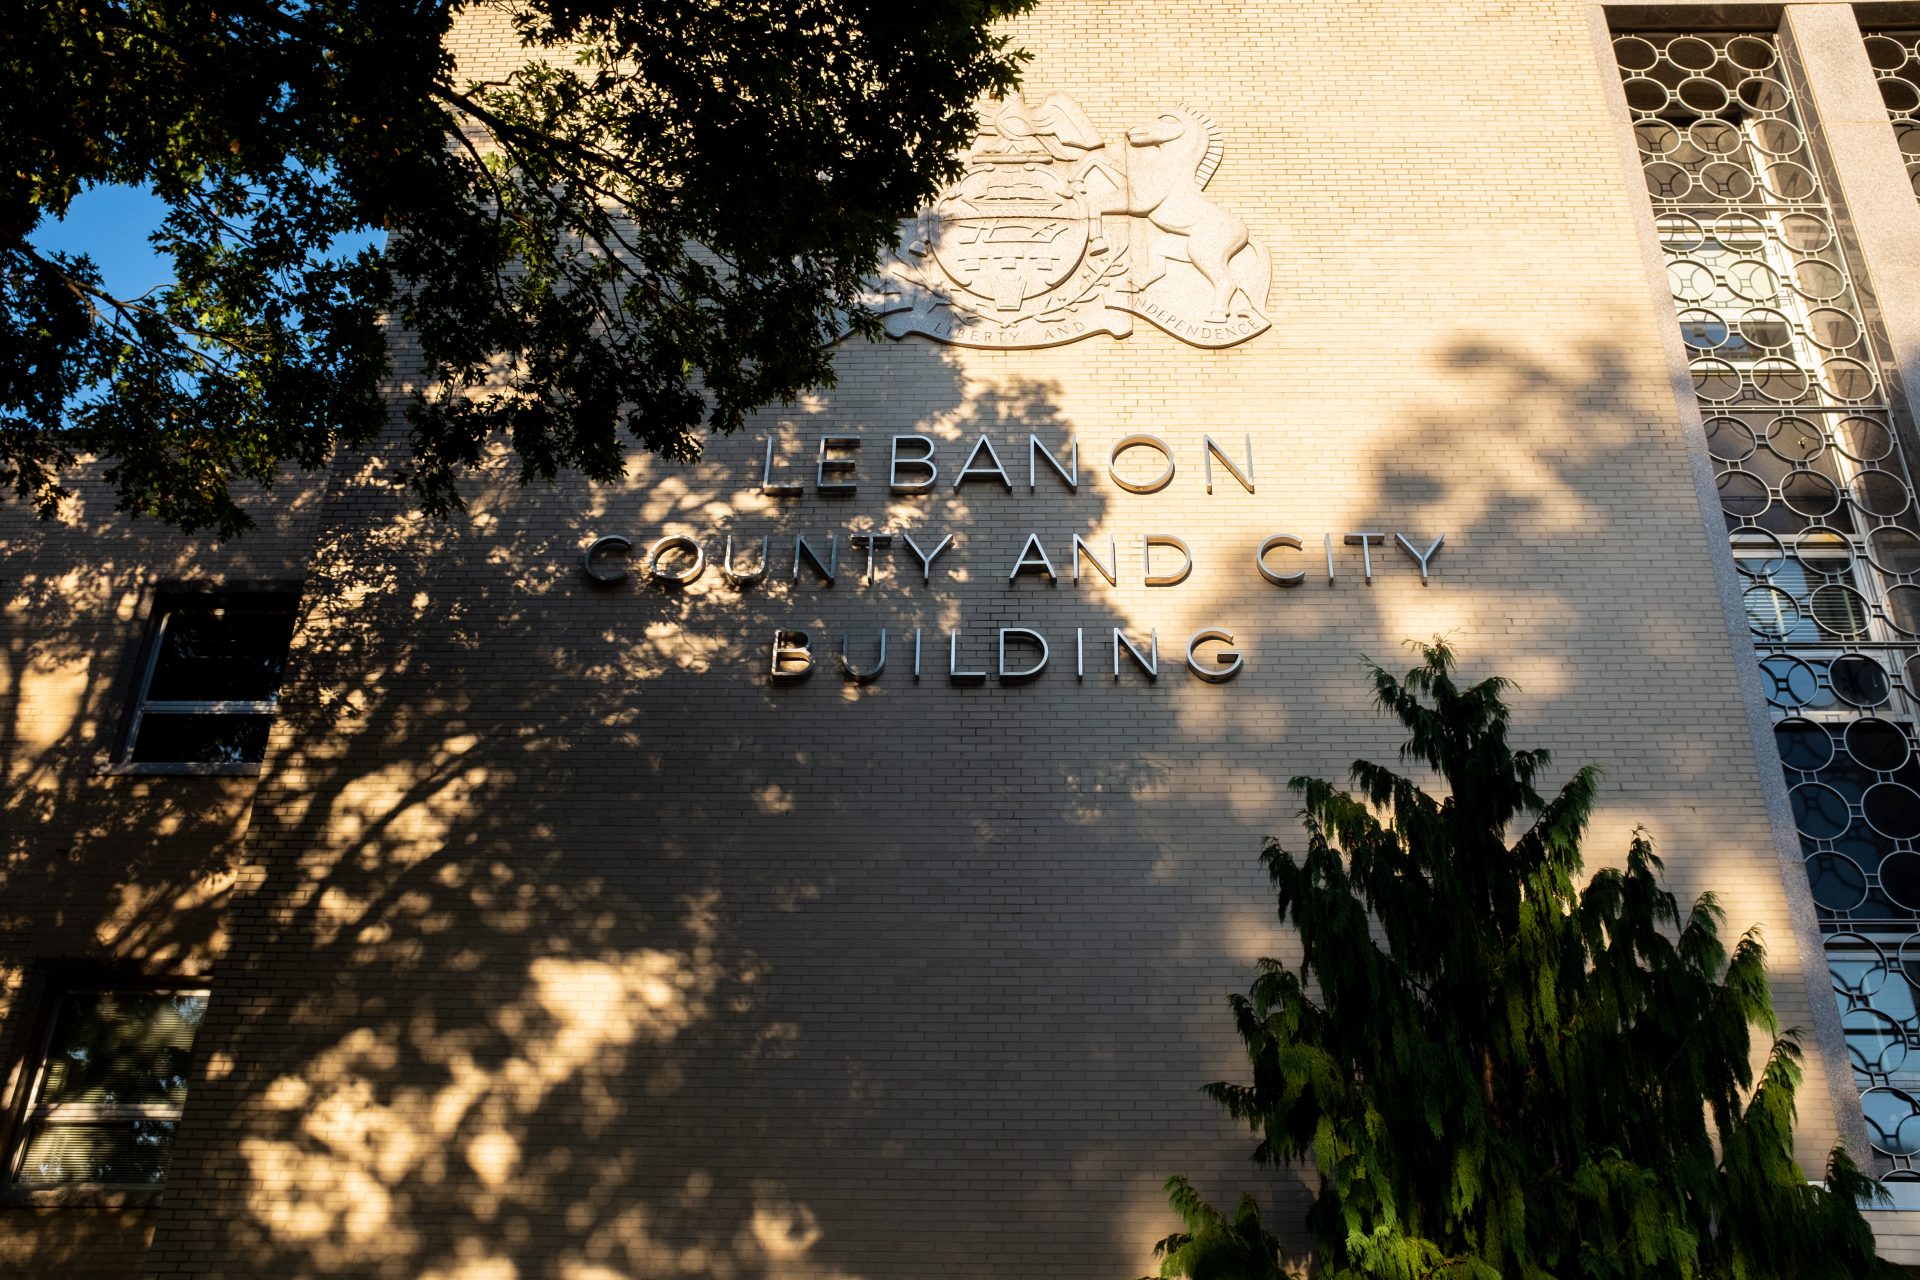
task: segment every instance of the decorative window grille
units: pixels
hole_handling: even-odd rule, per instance
[[[1910,181],[1916,193],[1920,197],[1920,31],[1884,31],[1871,33],[1865,39],[1866,49],[1891,120]]]
[[[1737,568],[1744,579],[1747,619],[1764,680],[1853,1069],[1882,1178],[1920,1179],[1920,754],[1920,516],[1883,380],[1884,359],[1866,322],[1830,204],[1774,40],[1766,34],[1648,34],[1620,35],[1614,44]]]
[[[192,766],[253,764],[262,761],[295,620],[295,601],[289,594],[241,593],[162,596],[157,605],[125,738],[124,761],[143,766],[174,764]]]
[[[11,1168],[11,1183],[22,1190],[82,1187],[101,1189],[151,1189],[164,1184],[187,1089],[187,1073],[193,1039],[207,1008],[206,990],[137,989],[69,990],[59,997],[48,1039],[39,1059]]]

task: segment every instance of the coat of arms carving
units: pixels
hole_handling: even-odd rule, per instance
[[[958,345],[993,348],[1041,347],[1072,342],[1096,333],[1126,336],[1137,316],[1198,347],[1227,347],[1264,332],[1272,263],[1266,248],[1250,240],[1245,221],[1203,194],[1225,152],[1220,130],[1203,112],[1183,104],[1132,128],[1111,147],[1071,97],[1055,92],[1034,108],[1017,95],[987,105],[962,178],[905,225],[868,298],[893,338],[915,333]]]

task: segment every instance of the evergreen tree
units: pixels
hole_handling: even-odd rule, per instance
[[[1165,1185],[1170,1202],[1186,1227],[1156,1243],[1155,1254],[1162,1259],[1162,1277],[1186,1277],[1190,1280],[1284,1280],[1280,1241],[1264,1228],[1253,1196],[1243,1195],[1231,1221],[1207,1203],[1183,1176],[1175,1175]]]
[[[1810,1185],[1793,1160],[1791,1135],[1800,1053],[1792,1032],[1778,1033],[1756,932],[1725,948],[1720,907],[1707,893],[1683,916],[1659,879],[1661,864],[1644,832],[1632,839],[1624,869],[1601,870],[1579,889],[1580,842],[1596,796],[1598,769],[1583,767],[1550,799],[1535,790],[1550,764],[1547,751],[1510,749],[1504,679],[1458,687],[1448,646],[1437,640],[1403,681],[1373,667],[1377,702],[1409,730],[1401,760],[1426,765],[1445,782],[1444,799],[1377,763],[1354,763],[1351,794],[1323,780],[1296,777],[1308,842],[1302,858],[1269,839],[1262,858],[1304,952],[1297,967],[1263,959],[1249,994],[1231,1003],[1252,1067],[1252,1083],[1210,1085],[1208,1092],[1259,1135],[1257,1161],[1314,1160],[1320,1185],[1308,1218],[1320,1277],[1592,1280],[1601,1277],[1846,1278],[1902,1273],[1879,1261],[1857,1202],[1880,1191],[1838,1147],[1830,1154],[1824,1186]],[[1203,1275],[1187,1258],[1223,1257],[1232,1226],[1180,1183],[1169,1185],[1191,1234],[1170,1238],[1164,1274]],[[1212,1267],[1209,1277],[1272,1275],[1244,1224],[1246,1266]],[[1756,1027],[1772,1040],[1756,1079],[1749,1040]]]

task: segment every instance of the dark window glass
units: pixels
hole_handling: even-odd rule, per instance
[[[79,1185],[156,1186],[165,1181],[175,1130],[185,1099],[192,1044],[207,1007],[206,991],[141,991],[69,992],[61,997],[38,1076],[16,1167],[15,1182],[27,1189]]]
[[[50,1125],[35,1132],[24,1152],[18,1184],[29,1189],[76,1185],[162,1186],[169,1169],[175,1121],[132,1120],[84,1125]]]
[[[279,688],[294,622],[292,601],[277,597],[270,600],[244,604],[228,602],[208,607],[179,605],[169,609],[147,694],[150,701],[272,700]]]
[[[125,758],[131,762],[223,765],[256,763],[262,760],[295,621],[294,599],[282,594],[177,597],[160,601],[131,723]]]
[[[64,997],[49,1046],[42,1098],[46,1103],[184,1103],[186,1088],[186,1070],[192,1042],[206,1007],[205,992],[103,992],[70,994]]]
[[[268,715],[207,714],[172,714],[149,711],[144,715],[130,758],[136,762],[171,762],[220,764],[257,762],[263,759],[271,719]]]

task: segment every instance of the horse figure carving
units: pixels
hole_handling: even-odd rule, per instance
[[[1263,313],[1271,281],[1272,259],[1241,218],[1203,194],[1225,153],[1220,131],[1204,113],[1184,103],[1109,140],[1066,92],[1055,91],[1036,102],[1017,94],[980,104],[981,128],[957,178],[909,221],[871,286],[871,304],[894,339],[916,334],[959,345],[1002,350],[1060,345],[1101,333],[1122,339],[1134,332],[1136,317],[1197,348],[1227,348],[1265,332],[1272,324]]]
[[[1245,310],[1257,314],[1264,304],[1270,282],[1270,258],[1250,241],[1246,222],[1201,194],[1222,159],[1224,148],[1219,128],[1199,110],[1183,105],[1147,124],[1129,129],[1124,212],[1142,218],[1159,231],[1185,238],[1184,255],[1171,254],[1149,234],[1136,264],[1135,291],[1141,292],[1165,274],[1167,256],[1185,256],[1210,289],[1209,322],[1226,322],[1237,294],[1245,300]],[[1115,200],[1105,212],[1121,212]]]

